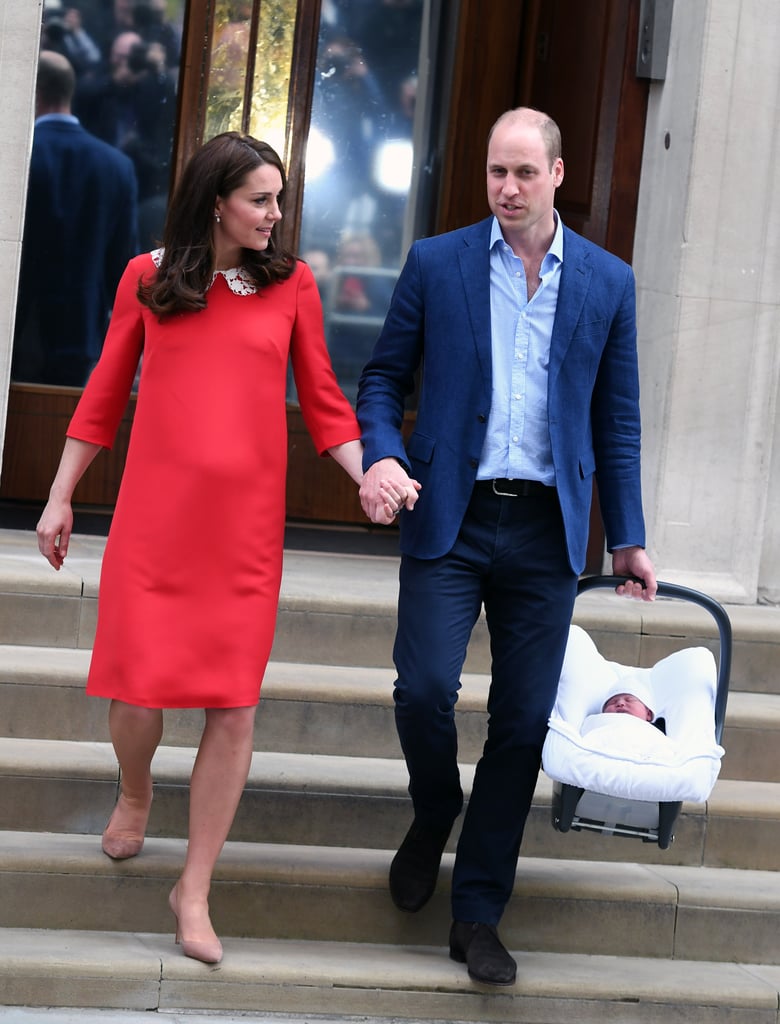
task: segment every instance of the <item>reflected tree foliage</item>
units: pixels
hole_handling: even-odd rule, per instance
[[[249,129],[250,133],[267,141],[280,152],[284,152],[284,136],[287,119],[288,102],[297,6],[296,0],[262,0],[255,58],[255,69]]]
[[[208,87],[205,137],[209,138],[225,130],[246,131],[269,142],[283,152],[297,4],[294,0],[265,0],[254,4],[249,0],[216,0]],[[247,102],[247,81],[251,81],[250,98]]]
[[[210,138],[222,132],[232,130],[243,131],[244,99],[252,19],[252,0],[216,0],[212,35],[212,46],[208,81],[207,110],[204,137]]]

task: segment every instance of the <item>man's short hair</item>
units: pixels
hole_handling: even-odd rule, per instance
[[[557,159],[562,158],[562,141],[560,129],[556,122],[544,112],[530,107],[519,107],[507,111],[500,115],[491,128],[488,137],[488,145],[496,128],[501,124],[510,121],[516,121],[534,125],[538,128],[545,144],[550,170]]]
[[[40,51],[36,83],[36,94],[40,102],[47,106],[53,106],[69,105],[73,97],[76,81],[74,69],[66,57],[54,51]]]

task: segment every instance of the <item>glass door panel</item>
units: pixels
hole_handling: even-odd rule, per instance
[[[424,9],[423,0],[370,0],[361,4],[332,2],[322,4],[314,78],[310,126],[306,146],[304,188],[299,251],[315,273],[322,295],[328,346],[339,382],[351,401],[355,400],[359,376],[383,323],[401,263],[404,246],[404,226],[415,158],[414,133]]]

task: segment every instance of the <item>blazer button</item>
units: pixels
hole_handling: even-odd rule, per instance
[[[486,421],[486,416],[483,414],[479,414],[477,418],[479,423],[485,423]]]
[[[469,463],[470,467],[476,469],[478,466],[478,460],[473,458],[472,457],[469,461]]]

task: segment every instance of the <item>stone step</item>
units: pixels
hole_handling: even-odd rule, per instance
[[[710,1024],[776,1024],[780,989],[780,967],[671,960],[660,970],[656,959],[516,951],[519,978],[513,988],[497,990],[471,983],[463,967],[451,961],[441,938],[435,945],[406,948],[376,944],[293,940],[225,939],[225,960],[215,969],[181,956],[169,936],[134,932],[57,932],[0,928],[0,989],[5,1003],[36,1007],[118,1007],[190,1019],[188,1013],[245,1014],[279,1015],[288,1024],[329,1020],[333,1024],[342,1020],[400,1024],[456,1022],[548,1024],[663,1024],[670,1022]],[[129,1024],[123,1013],[119,1024]],[[86,1013],[81,1024],[93,1019]]]
[[[160,1011],[168,1009],[319,1014],[386,1015],[411,1021],[635,1022],[708,1020],[718,1024],[778,1024],[780,961],[780,760],[776,755],[780,715],[779,610],[730,606],[734,653],[722,775],[706,805],[684,805],[671,849],[584,833],[556,834],[550,823],[551,782],[541,776],[527,828],[515,891],[502,923],[502,936],[521,962],[517,987],[509,991],[481,990],[446,955],[453,834],[435,896],[420,915],[399,914],[385,888],[389,863],[411,815],[393,720],[391,651],[395,626],[397,563],[395,558],[286,552],[276,643],[264,686],[250,778],[212,889],[212,914],[227,953],[218,969],[187,960],[175,949],[166,895],[184,860],[188,779],[203,718],[199,712],[166,712],[166,734],[155,763],[155,802],[145,850],[131,862],[113,863],[100,852],[98,837],[115,801],[119,772],[107,738],[105,702],[88,700],[82,693],[94,630],[102,538],[74,537],[66,569],[56,574],[39,558],[33,534],[0,530],[0,732],[0,916],[0,1005],[124,1006]],[[574,615],[606,656],[626,664],[648,665],[680,647],[702,643],[718,653],[717,630],[707,612],[684,602],[659,601],[651,607],[622,601],[605,590],[580,597]],[[483,620],[475,628],[458,711],[462,759],[475,762],[483,742],[489,649]],[[464,787],[468,793],[473,768],[463,764]]]
[[[282,585],[273,660],[321,664],[390,667],[395,624],[398,562],[394,557],[287,551]],[[94,636],[98,583],[104,538],[79,535],[72,537],[67,565],[57,574],[41,559],[33,532],[2,529],[0,533],[0,644],[89,648]],[[718,651],[718,632],[710,613],[687,601],[661,599],[650,605],[622,600],[609,591],[596,590],[578,598],[574,620],[590,632],[604,656],[625,664],[648,666],[680,647],[703,644]],[[780,694],[780,608],[730,605],[728,609],[734,633],[731,691]],[[485,674],[489,669],[489,644],[483,619],[475,627],[465,671]]]
[[[255,749],[397,758],[399,750],[393,715],[392,693],[394,674],[392,669],[273,662],[268,665],[255,730]],[[7,736],[49,739],[108,740],[106,702],[86,698],[84,691],[90,651],[82,649],[0,645],[0,730]],[[726,751],[720,777],[780,783],[780,695],[737,692],[730,694],[723,740]],[[464,675],[458,706],[459,747],[464,761],[477,762],[485,739],[488,676],[470,673]],[[169,745],[197,745],[202,727],[202,712],[190,709],[165,711],[165,743]]]
[[[234,841],[397,849],[412,819],[405,766],[402,760],[268,752],[254,753],[250,774],[230,836]],[[780,784],[719,780],[706,804],[685,803],[675,825],[675,841],[667,851],[641,840],[574,832],[560,834],[551,825],[552,781],[541,774],[523,840],[523,853],[537,857],[601,860],[771,870],[777,867],[777,850],[780,843]],[[110,814],[117,795],[118,769],[111,746],[105,743],[0,738],[0,782],[4,796],[0,806],[0,829],[100,835]],[[182,837],[187,835],[188,783],[196,752],[194,748],[160,747],[154,760],[155,798],[147,834],[153,837]],[[470,792],[474,766],[463,764],[461,770],[465,796]],[[448,847],[453,851],[458,833],[457,823]]]
[[[250,774],[231,834],[235,840],[396,848],[406,831],[411,813],[405,767],[401,760],[255,751]],[[675,826],[675,843],[664,852],[655,844],[577,832],[558,834],[551,826],[552,781],[541,774],[524,838],[524,851],[535,856],[613,860],[629,858],[639,861],[771,870],[777,865],[776,851],[780,835],[780,784],[719,780],[706,804],[685,803]],[[117,796],[118,768],[109,743],[0,739],[0,776],[6,798],[0,806],[0,828],[100,834]],[[185,836],[187,828],[187,787],[196,749],[161,746],[154,761],[155,798],[148,835]],[[473,765],[461,765],[465,795],[470,791]],[[457,827],[449,845],[454,849]]]
[[[501,933],[507,948],[530,951],[773,964],[780,962],[780,875],[775,872],[596,862],[580,862],[520,857],[514,894],[501,921]],[[211,918],[219,936],[375,943],[409,946],[445,943],[450,921],[449,892],[452,856],[446,853],[436,893],[423,911],[413,916],[395,910],[387,893],[387,873],[392,853],[384,850],[255,843],[227,843],[216,869],[210,897]],[[166,897],[182,866],[185,840],[150,838],[140,856],[126,862],[110,862],[92,836],[0,831],[0,927],[172,933],[173,928]]]

